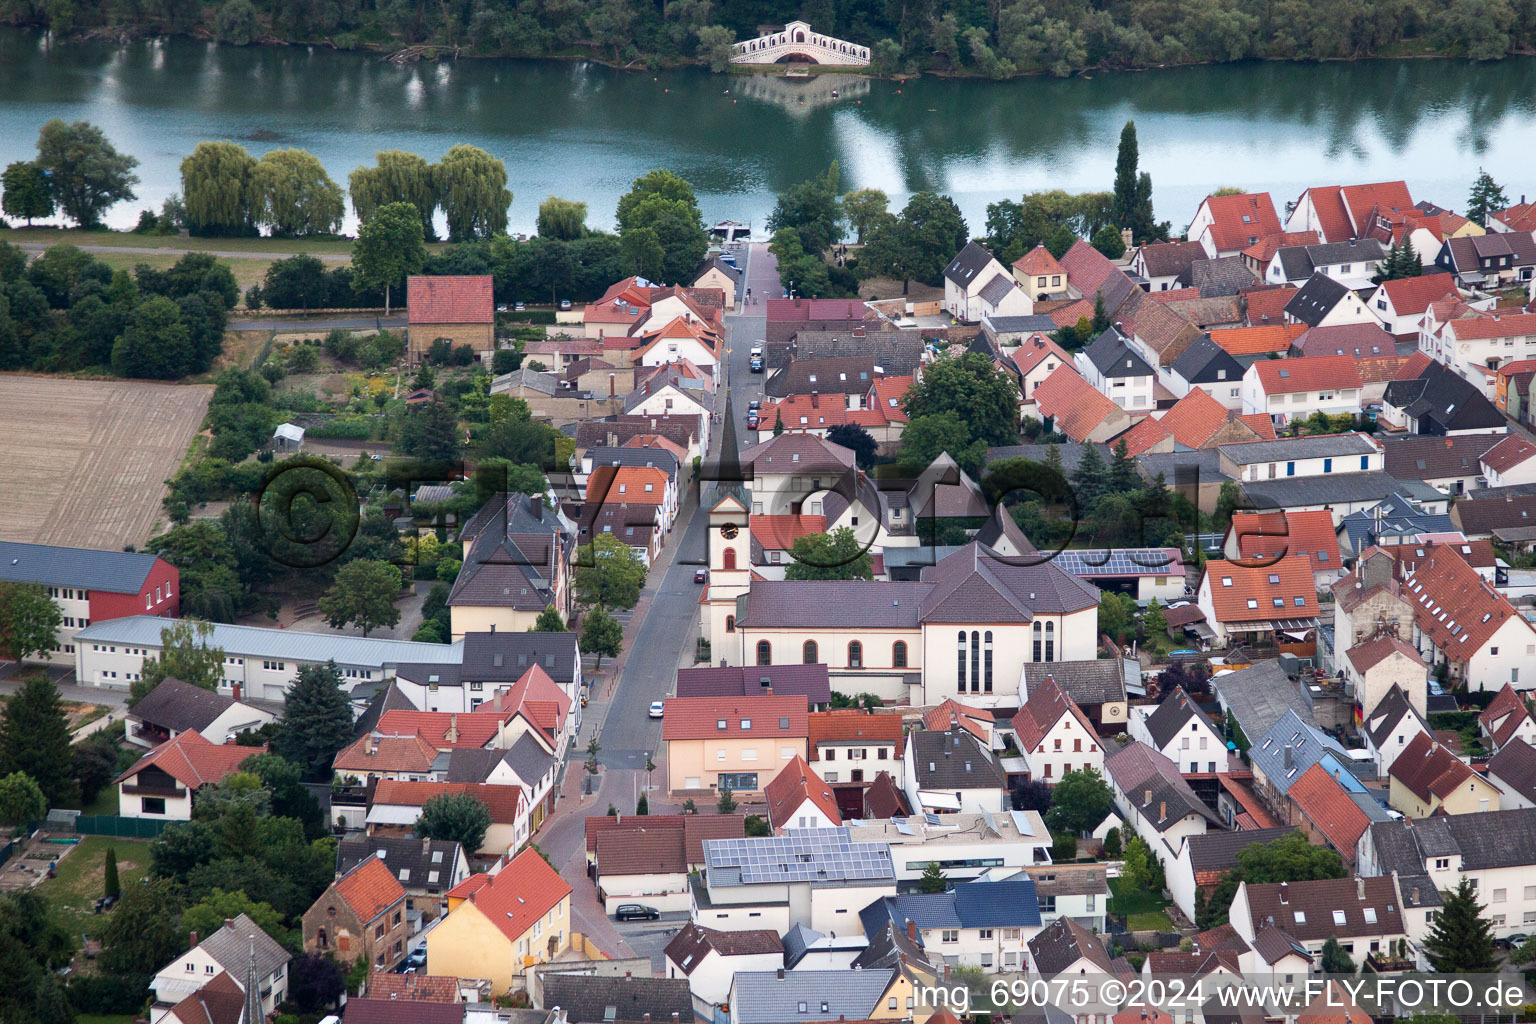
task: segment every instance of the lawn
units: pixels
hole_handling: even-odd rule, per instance
[[[89,816],[102,815],[117,816],[119,809],[119,789],[114,785],[106,785],[91,803],[81,808],[81,814]]]
[[[99,836],[86,837],[59,863],[56,878],[40,883],[39,890],[49,901],[59,920],[72,935],[78,945],[82,934],[98,935],[104,930],[106,918],[93,913],[93,901],[103,894],[105,853],[109,846],[116,849],[120,884],[123,890],[146,875],[148,869],[150,845],[148,841]]]
[[[352,240],[278,239],[260,237],[220,238],[140,234],[102,230],[86,231],[75,229],[24,227],[6,232],[6,240],[14,243],[70,244],[80,246],[109,246],[131,248],[153,248],[177,251],[215,251],[259,254],[268,253],[310,253],[318,255],[350,255],[353,244]]]
[[[1120,878],[1109,881],[1112,892],[1109,909],[1110,913],[1125,916],[1126,928],[1131,931],[1172,931],[1172,923],[1164,909],[1169,904],[1159,894],[1139,889],[1127,892],[1122,889]]]

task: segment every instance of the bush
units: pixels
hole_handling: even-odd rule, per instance
[[[144,1008],[145,1000],[144,992],[152,979],[147,975],[113,975],[98,974],[76,976],[67,988],[69,1002],[77,1013],[107,1015],[136,1014]]]
[[[519,349],[511,348],[497,349],[493,355],[492,368],[493,374],[500,375],[516,371],[522,364],[522,353]]]

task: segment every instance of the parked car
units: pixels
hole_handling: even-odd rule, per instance
[[[664,705],[662,701],[653,701],[649,707],[649,717],[653,719],[659,719],[663,718],[664,710]]]
[[[694,582],[697,584],[704,584],[708,582],[709,574],[708,570],[704,568],[695,569],[694,576]]]
[[[655,908],[638,904],[622,904],[616,908],[614,916],[618,921],[637,920],[658,920],[661,912]]]
[[[526,305],[522,302],[517,302],[514,306],[514,311],[522,312],[526,310]]]
[[[568,311],[572,309],[572,304],[570,300],[561,300],[559,304],[559,309],[562,311]]]
[[[759,411],[761,406],[761,398],[755,398],[749,401],[748,406],[748,411]]]
[[[763,373],[763,360],[761,356],[753,356],[750,361],[750,372],[755,373]]]
[[[408,967],[421,968],[425,966],[427,961],[427,945],[423,942],[414,949],[407,958],[406,963]]]
[[[755,430],[759,429],[760,418],[757,410],[753,410],[748,413],[746,420],[748,429]]]

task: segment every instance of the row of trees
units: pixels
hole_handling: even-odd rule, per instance
[[[104,367],[121,376],[172,380],[206,370],[220,352],[227,313],[239,296],[230,268],[207,253],[188,254],[167,271],[140,264],[132,273],[116,269],[73,246],[55,246],[28,265],[24,251],[0,241],[0,369],[65,372]]]
[[[0,11],[5,20],[46,26],[60,33],[111,26],[170,33],[211,32],[225,44],[246,45],[270,35],[287,42],[328,42],[341,49],[364,48],[380,38],[467,48],[471,53],[522,56],[582,53],[615,62],[645,61],[651,66],[688,59],[725,71],[733,40],[756,35],[760,27],[805,17],[820,31],[870,43],[874,68],[884,73],[930,68],[998,77],[1041,71],[1061,75],[1092,66],[1128,67],[1265,58],[1318,60],[1426,49],[1491,60],[1536,41],[1536,27],[1526,6],[1512,0],[1417,0],[1405,3],[1365,0],[1324,8],[1291,0],[1272,5],[1250,0],[1227,6],[1212,0],[1186,0],[1149,6],[1122,0],[947,5],[937,0],[916,0],[898,5],[762,0],[716,5],[698,0],[679,0],[662,6],[630,0],[596,0],[580,4],[554,0],[523,0],[510,4],[462,0],[427,6],[405,4],[337,5],[305,0],[227,0],[207,8],[185,3],[130,7],[99,0],[60,5],[6,0]]]

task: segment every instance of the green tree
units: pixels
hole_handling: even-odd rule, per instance
[[[979,473],[985,459],[986,441],[973,437],[965,421],[953,411],[934,414],[928,414],[912,417],[903,432],[901,449],[898,458],[898,466],[903,474],[915,478],[942,453],[947,452],[961,468],[974,475]]]
[[[51,192],[61,212],[82,227],[97,227],[106,209],[115,203],[136,198],[133,188],[140,179],[132,172],[138,165],[138,159],[117,152],[100,128],[83,121],[68,123],[55,117],[41,128],[38,143],[38,166],[47,174]]]
[[[19,663],[25,659],[52,650],[61,620],[58,607],[41,585],[15,582],[0,582],[0,658]]]
[[[1354,974],[1357,966],[1335,937],[1330,936],[1324,943],[1321,953],[1321,968],[1324,973],[1331,974]]]
[[[1118,260],[1123,257],[1126,249],[1124,241],[1118,229],[1111,225],[1105,225],[1095,232],[1091,239],[1092,246],[1106,257],[1112,260]]]
[[[366,223],[383,207],[397,203],[408,203],[418,213],[424,239],[435,240],[434,214],[439,204],[439,186],[436,171],[426,159],[416,154],[398,150],[377,151],[375,167],[358,167],[349,175],[348,184],[354,210],[360,222]]]
[[[971,436],[989,446],[1013,444],[1018,440],[1018,387],[1010,375],[999,370],[988,357],[968,352],[957,358],[940,358],[927,365],[920,381],[909,389],[903,399],[903,406],[910,418],[950,413],[965,423]]]
[[[18,161],[7,165],[0,179],[0,211],[10,216],[25,219],[29,227],[34,219],[53,216],[55,206],[48,179],[41,167],[35,162]]]
[[[582,652],[597,655],[596,669],[600,669],[603,656],[616,657],[622,652],[623,636],[622,625],[601,604],[593,607],[586,613],[581,633],[580,643]]]
[[[1488,218],[1491,213],[1505,209],[1509,204],[1507,196],[1502,186],[1497,183],[1486,170],[1480,167],[1479,172],[1470,191],[1465,216],[1479,226],[1486,227]]]
[[[551,195],[539,205],[537,220],[537,232],[540,237],[570,241],[582,238],[586,233],[587,203],[565,199]]]
[[[286,944],[292,939],[292,934],[280,913],[267,903],[253,900],[241,890],[228,891],[215,887],[196,903],[186,907],[182,914],[181,925],[183,934],[195,933],[204,939],[221,929],[226,921],[244,914],[273,939]]]
[[[602,749],[596,736],[592,736],[586,748],[587,756],[583,765],[586,775],[590,777],[597,775],[600,769],[600,763],[598,759],[598,755]]]
[[[420,273],[426,264],[427,256],[418,208],[408,203],[398,202],[379,207],[362,225],[353,248],[352,263],[354,284],[366,288],[383,290],[385,297],[385,316],[389,315],[392,289],[403,284],[407,276]]]
[[[1142,619],[1143,627],[1148,638],[1165,635],[1167,628],[1167,620],[1157,599],[1153,598],[1149,602]]]
[[[927,894],[937,894],[946,892],[949,887],[948,879],[938,861],[930,861],[923,871],[919,881],[920,891]]]
[[[140,678],[131,683],[127,705],[131,707],[167,678],[174,678],[209,691],[215,691],[223,677],[224,650],[209,644],[214,631],[211,623],[188,618],[161,629],[161,651],[158,657],[144,662]]]
[[[579,550],[575,582],[578,600],[586,607],[598,605],[611,609],[633,609],[646,580],[648,569],[634,548],[609,534],[597,534],[592,543]]]
[[[114,343],[111,356],[112,371],[119,376],[171,380],[179,379],[193,370],[195,355],[191,333],[176,302],[164,296],[154,296],[143,301],[135,308],[125,333]]]
[[[1111,448],[1111,454],[1108,467],[1106,486],[1109,493],[1122,494],[1139,489],[1139,477],[1134,459],[1129,455],[1127,443],[1122,436]]]
[[[1091,768],[1064,773],[1052,789],[1050,807],[1045,816],[1048,827],[1053,831],[1067,832],[1075,836],[1096,828],[1109,813],[1113,805],[1113,797],[1098,770]]]
[[[1072,472],[1071,481],[1079,508],[1088,510],[1107,489],[1109,478],[1107,468],[1097,446],[1093,444],[1083,445],[1078,467]]]
[[[873,578],[872,563],[867,544],[859,540],[851,527],[837,527],[830,533],[807,534],[795,538],[790,552],[792,560],[785,570],[785,580],[869,580]]]
[[[878,443],[867,430],[855,423],[844,423],[827,430],[826,439],[830,442],[853,451],[858,465],[867,470],[873,467],[878,453]]]
[[[636,815],[645,816],[649,814],[649,809],[648,794],[642,792],[637,799],[635,813]]]
[[[469,793],[456,794],[448,793],[431,798],[423,806],[415,827],[416,834],[424,838],[459,842],[467,854],[472,854],[482,847],[492,822],[490,809],[484,801]]]
[[[104,947],[98,962],[104,971],[115,974],[151,975],[182,951],[179,923],[181,900],[176,884],[167,878],[150,878],[128,888],[110,916],[102,936]]]
[[[1126,632],[1131,623],[1131,615],[1128,611],[1123,596],[1112,591],[1104,591],[1101,595],[1097,619],[1099,632],[1118,639]]]
[[[1435,972],[1460,974],[1491,973],[1499,969],[1491,933],[1491,925],[1477,899],[1477,891],[1467,877],[1463,876],[1455,888],[1444,891],[1442,908],[1436,913],[1430,933],[1422,944],[1426,957]]]
[[[1064,225],[1057,225],[1046,238],[1043,243],[1050,255],[1059,260],[1066,254],[1078,240],[1073,231]]]
[[[842,198],[842,209],[843,215],[855,233],[857,244],[862,245],[868,232],[888,215],[889,198],[884,191],[874,188],[866,188],[848,192]]]
[[[638,227],[644,227],[644,217],[639,209],[646,201],[655,198],[682,203],[698,220],[702,221],[693,187],[686,180],[666,169],[657,169],[639,177],[632,182],[631,190],[622,196],[617,204],[616,219],[621,234]]]
[[[457,460],[461,450],[461,434],[457,417],[447,403],[439,400],[432,400],[406,410],[399,423],[398,434],[394,447],[399,454],[437,462],[452,462]]]
[[[1136,187],[1139,157],[1139,148],[1136,128],[1133,120],[1128,120],[1123,127],[1118,146],[1113,192],[1114,197],[1112,219],[1114,226],[1130,227],[1137,218],[1136,203]]]
[[[341,188],[330,178],[317,158],[302,149],[270,150],[262,156],[252,174],[255,220],[268,226],[273,237],[301,237],[336,233],[340,230],[345,210],[345,199]]]
[[[536,623],[531,631],[538,632],[569,632],[563,617],[552,603],[537,615]]]
[[[837,190],[839,169],[835,161],[826,174],[794,185],[779,194],[768,222],[769,230],[775,232],[786,227],[796,230],[805,251],[812,256],[818,256],[840,238],[843,213]]]
[[[447,218],[450,241],[461,241],[491,237],[505,232],[513,193],[506,187],[508,178],[504,163],[478,147],[457,144],[451,148],[434,170],[440,204]]]
[[[1164,871],[1161,862],[1144,839],[1138,836],[1126,843],[1123,866],[1119,884],[1120,890],[1159,892],[1165,887]]]
[[[7,775],[20,772],[33,779],[51,806],[70,806],[78,791],[72,772],[71,738],[67,719],[57,687],[45,675],[35,674],[26,678],[18,689],[6,702],[0,717],[0,772]]]
[[[103,896],[111,898],[120,897],[121,891],[117,859],[114,847],[110,847],[106,850],[104,865],[104,881]]]
[[[723,26],[713,25],[704,25],[697,28],[698,46],[699,54],[706,62],[713,73],[723,73],[729,69],[735,38],[735,34]]]
[[[360,628],[365,638],[372,629],[382,626],[394,626],[399,622],[400,612],[396,604],[401,588],[401,574],[397,567],[385,562],[363,559],[357,559],[346,564],[337,572],[334,586],[317,600],[318,609],[335,629],[351,623]]]
[[[717,812],[720,814],[731,814],[735,812],[738,806],[737,802],[734,798],[733,791],[729,786],[720,788],[717,804]]]
[[[314,778],[329,778],[335,754],[352,741],[353,716],[347,695],[342,689],[339,672],[334,662],[302,666],[285,697],[284,724],[274,743],[276,752]]]
[[[254,183],[258,162],[243,147],[232,142],[204,141],[181,164],[182,195],[186,208],[189,230],[194,235],[250,235],[256,232],[256,209],[260,198]]]
[[[24,772],[16,771],[0,777],[0,824],[11,826],[41,820],[48,811],[48,802],[37,782]]]
[[[904,282],[904,295],[912,279],[932,284],[936,282],[951,259],[967,242],[969,234],[964,220],[952,198],[929,191],[913,194],[897,219],[881,222],[867,239],[860,257],[860,271],[891,277]]]
[[[226,0],[218,9],[215,19],[214,32],[219,42],[229,45],[245,46],[255,41],[262,31],[255,8],[248,0]]]
[[[1105,834],[1102,845],[1103,856],[1110,859],[1116,859],[1121,857],[1123,852],[1121,830],[1117,827],[1112,827]]]

